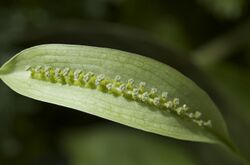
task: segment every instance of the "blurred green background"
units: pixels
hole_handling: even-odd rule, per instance
[[[81,44],[108,47],[138,53],[161,61],[174,67],[193,80],[207,92],[219,107],[227,123],[231,136],[246,157],[250,158],[250,30],[250,4],[248,0],[150,0],[95,0],[53,1],[45,0],[41,1],[23,0],[6,1],[2,0],[0,4],[0,65],[16,53],[28,47],[40,44],[51,43]],[[33,100],[19,95],[10,90],[6,85],[0,82],[0,165],[7,165],[118,165],[157,165],[174,164],[178,165],[221,164],[233,165],[240,163],[232,155],[218,146],[200,143],[181,141],[141,131],[108,121],[103,119],[70,109]]]

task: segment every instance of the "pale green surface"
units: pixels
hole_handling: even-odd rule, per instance
[[[110,49],[84,46],[66,45],[53,44],[51,45],[43,45],[24,50],[3,66],[0,72],[2,80],[15,91],[21,94],[35,99],[68,107],[92,114],[101,117],[139,129],[179,139],[206,142],[217,142],[228,139],[228,133],[222,117],[215,105],[207,95],[196,85],[190,80],[175,70],[166,65],[151,59],[134,54]],[[49,65],[56,67],[69,67],[73,69],[81,69],[99,74],[103,74],[112,78],[119,74],[124,81],[130,78],[135,79],[136,83],[143,81],[147,82],[147,88],[156,87],[160,92],[167,91],[170,97],[179,97],[181,104],[187,104],[191,109],[191,111],[201,111],[205,119],[210,119],[213,125],[212,130],[200,127],[192,122],[179,117],[171,113],[163,112],[147,105],[133,101],[129,101],[122,97],[118,97],[95,90],[66,85],[54,84],[38,80],[30,79],[29,72],[25,71],[25,65]]]

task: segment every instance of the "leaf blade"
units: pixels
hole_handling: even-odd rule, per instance
[[[126,52],[109,49],[83,46],[65,45],[60,45],[54,44],[52,45],[44,45],[35,47],[22,51],[5,64],[2,69],[9,71],[2,76],[2,80],[14,90],[23,95],[39,100],[64,106],[82,111],[139,129],[179,139],[213,143],[219,143],[221,140],[212,133],[214,131],[227,139],[228,135],[223,119],[218,110],[211,100],[197,85],[177,71],[164,64],[154,60]],[[177,97],[192,108],[200,111],[206,116],[212,120],[214,126],[211,130],[200,127],[175,115],[161,111],[154,107],[143,104],[139,102],[128,100],[124,98],[100,92],[96,90],[67,85],[61,85],[57,83],[51,83],[39,80],[31,79],[28,72],[23,69],[27,65],[49,65],[55,67],[69,67],[75,69],[89,70],[99,74],[105,73],[108,77],[113,77],[118,74],[124,79],[135,78],[136,83],[143,81],[147,82],[149,88],[157,87],[160,92],[166,91],[174,97]]]

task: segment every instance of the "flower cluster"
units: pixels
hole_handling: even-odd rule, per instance
[[[100,91],[118,96],[122,96],[129,99],[147,104],[158,108],[159,109],[172,113],[174,113],[179,116],[184,117],[192,121],[198,125],[208,127],[212,127],[211,119],[206,121],[202,120],[202,113],[198,111],[191,112],[189,107],[185,104],[180,104],[179,98],[170,99],[167,92],[162,92],[161,95],[155,87],[150,89],[146,88],[146,82],[135,83],[134,79],[130,79],[126,81],[121,81],[121,76],[117,75],[113,79],[107,77],[103,74],[96,75],[95,73],[91,72],[87,72],[78,69],[76,70],[68,68],[56,68],[48,66],[34,66],[36,67],[26,66],[26,71],[31,71],[31,78],[35,79],[47,81],[54,83],[66,84],[94,89],[96,89]]]

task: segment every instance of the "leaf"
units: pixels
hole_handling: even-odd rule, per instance
[[[202,5],[215,16],[221,19],[226,19],[231,20],[240,18],[242,16],[244,9],[245,6],[247,2],[246,0],[199,0],[198,3],[200,3]]]
[[[162,135],[184,140],[214,143],[225,143],[225,145],[230,145],[227,129],[223,119],[217,108],[206,93],[193,82],[189,79],[174,69],[160,62],[139,55],[111,49],[85,46],[52,44],[33,47],[22,51],[2,66],[0,70],[0,77],[9,87],[18,93],[31,98],[75,109],[123,124],[146,131]]]

